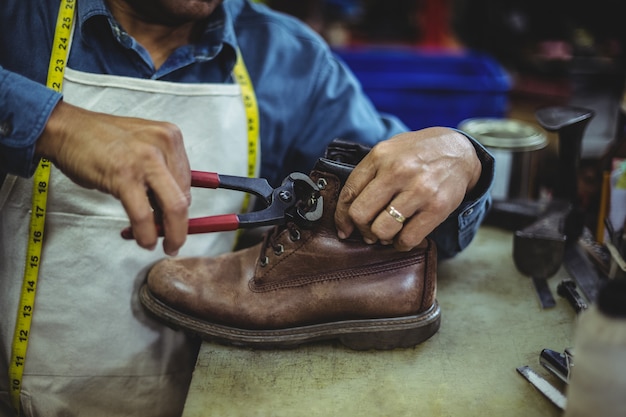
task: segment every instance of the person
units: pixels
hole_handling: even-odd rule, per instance
[[[148,317],[135,295],[151,264],[167,255],[212,255],[232,250],[235,233],[216,233],[186,236],[188,218],[242,210],[242,197],[226,190],[191,190],[190,169],[237,175],[258,175],[276,185],[292,171],[307,172],[333,139],[338,138],[375,146],[344,185],[335,216],[340,239],[359,229],[366,243],[382,242],[407,251],[429,234],[436,240],[442,257],[454,256],[470,242],[489,207],[494,160],[476,141],[451,128],[435,127],[412,132],[393,116],[378,114],[347,67],[336,58],[320,36],[295,19],[246,0],[75,0],[76,11],[61,94],[45,86],[60,2],[5,0],[0,15],[0,170],[6,176],[0,190],[0,388],[0,416],[12,416],[8,372],[26,254],[34,170],[42,157],[51,162],[44,240],[35,305],[19,399],[23,415],[170,416],[181,414],[199,342]],[[258,105],[259,148],[250,141],[245,101],[233,70],[242,66],[247,70]],[[391,204],[408,219],[401,225],[384,209]],[[159,212],[164,232],[161,252],[154,217]],[[121,240],[119,231],[130,224],[136,241]]]

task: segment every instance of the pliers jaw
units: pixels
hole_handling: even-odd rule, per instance
[[[309,227],[323,216],[323,199],[320,193],[320,189],[307,175],[300,173],[292,173],[284,179],[281,185],[276,188],[271,187],[266,179],[224,175],[208,172],[192,171],[192,186],[206,188],[220,188],[246,192],[256,195],[267,208],[261,210],[242,214],[227,214],[189,219],[188,234],[207,233],[282,224],[291,221],[302,227]],[[122,237],[126,239],[133,239],[132,228],[127,228],[122,231]],[[161,225],[157,224],[159,235],[164,235]]]
[[[272,225],[283,224],[288,221],[292,221],[303,227],[307,227],[322,217],[323,211],[323,199],[320,195],[319,188],[309,177],[301,173],[293,173],[284,179],[280,186],[272,190],[271,195],[263,195],[254,189],[242,190],[253,193],[262,198],[267,208],[257,211],[238,215],[238,228],[249,228]],[[259,180],[266,183],[265,179],[250,179],[252,184]],[[212,217],[208,217],[199,220],[211,222]]]
[[[320,187],[312,181],[307,175],[296,172],[291,174],[283,181],[283,185],[289,184],[293,187],[294,191],[295,204],[285,209],[286,220],[290,220],[303,227],[308,227],[317,221],[320,220],[323,214],[323,198],[320,194]]]

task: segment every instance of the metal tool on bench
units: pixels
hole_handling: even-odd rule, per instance
[[[542,366],[565,383],[569,383],[571,372],[574,365],[574,357],[571,349],[565,349],[563,353],[546,348],[541,351],[539,361]]]
[[[542,308],[554,307],[556,302],[546,280],[557,273],[562,264],[565,248],[566,237],[560,230],[559,224],[562,217],[562,212],[555,212],[541,219],[522,230],[515,231],[513,242],[513,258],[516,268],[523,274],[531,278],[539,299]]]
[[[569,383],[572,368],[574,364],[573,354],[571,349],[566,349],[563,353],[548,349],[543,349],[540,354],[539,359],[539,363],[553,375],[558,378],[566,384]],[[561,410],[565,410],[567,402],[565,395],[557,388],[546,379],[540,375],[528,365],[516,368],[519,374],[521,375],[532,385],[548,399]]]
[[[557,287],[557,293],[561,296],[565,298],[572,306],[577,314],[587,309],[589,304],[585,301],[582,297],[577,290],[576,284],[573,280],[569,279],[565,279],[560,282]]]
[[[531,368],[528,366],[522,366],[515,369],[521,375],[557,407],[562,410],[565,410],[567,402],[566,396],[544,378],[538,374]]]
[[[211,172],[191,171],[192,187],[210,188],[215,189],[220,188],[246,192],[256,195],[267,207],[261,210],[240,214],[225,214],[189,219],[188,234],[231,231],[243,228],[251,228],[271,225],[282,224],[288,221],[293,221],[304,227],[308,226],[322,217],[323,211],[323,203],[319,187],[306,175],[302,173],[292,173],[285,178],[280,186],[276,188],[271,187],[265,178],[253,178],[225,175]],[[132,229],[128,227],[122,231],[122,237],[126,239],[133,239]],[[164,235],[161,225],[157,224],[159,235]]]
[[[513,246],[513,257],[517,270],[532,278],[543,308],[553,307],[556,303],[546,280],[555,274],[563,263],[565,258],[575,256],[577,261],[584,262],[584,255],[580,253],[576,243],[583,229],[583,214],[578,204],[577,179],[583,133],[594,112],[587,109],[565,106],[553,106],[537,110],[536,115],[539,124],[548,131],[558,132],[559,148],[558,152],[559,164],[557,184],[554,190],[553,200],[543,214],[531,224],[515,232]],[[594,284],[588,282],[593,278],[588,278],[586,283],[577,282],[589,290]],[[585,270],[586,275],[590,275],[589,271]],[[578,276],[581,281],[586,279]]]

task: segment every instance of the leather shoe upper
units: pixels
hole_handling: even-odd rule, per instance
[[[321,194],[324,200],[324,217],[307,229],[291,223],[273,228],[265,237],[263,242],[249,248],[215,257],[177,258],[166,259],[156,264],[148,274],[147,284],[153,297],[179,311],[208,322],[243,329],[275,329],[345,320],[398,317],[418,314],[427,310],[435,303],[437,258],[435,244],[428,238],[410,252],[398,252],[392,246],[366,245],[358,235],[341,241],[337,236],[334,221],[334,212],[342,182],[338,176],[326,171],[314,170],[310,177],[323,187]]]

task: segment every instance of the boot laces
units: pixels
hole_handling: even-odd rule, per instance
[[[286,228],[289,233],[289,238],[293,243],[301,239],[301,232],[296,224],[292,222],[288,222],[285,226],[279,226],[266,236],[261,252],[260,264],[263,268],[268,265],[270,259],[267,255],[267,250],[271,249],[277,257],[278,256],[285,252],[285,247],[283,243],[281,243],[279,237]]]

